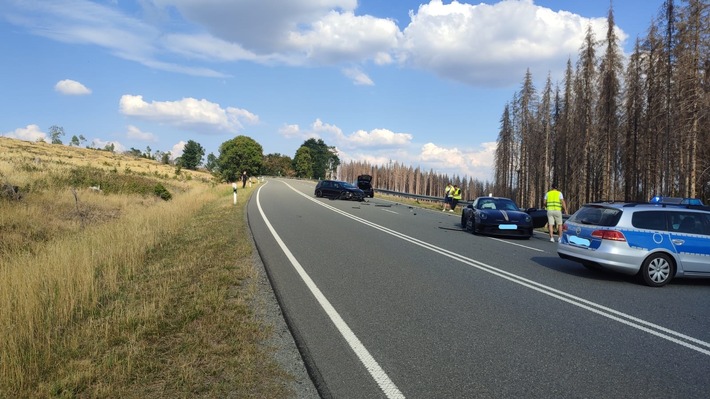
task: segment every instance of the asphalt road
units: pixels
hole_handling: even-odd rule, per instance
[[[362,203],[315,198],[311,182],[273,179],[260,187],[247,205],[249,224],[283,312],[321,397],[346,398],[705,398],[710,396],[710,280],[676,280],[664,288],[649,288],[624,275],[592,272],[575,263],[560,259],[545,233],[528,240],[499,239],[462,232],[459,223],[460,215],[419,209],[374,198]]]

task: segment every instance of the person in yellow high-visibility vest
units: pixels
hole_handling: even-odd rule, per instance
[[[454,208],[455,209],[458,202],[462,199],[461,190],[458,185],[454,185],[453,189],[450,191],[451,199],[450,208],[450,212],[454,212]]]
[[[557,225],[559,240],[561,239],[562,235],[562,228],[561,228],[563,220],[562,215],[563,215],[562,210],[564,210],[565,214],[568,214],[566,203],[563,194],[557,188],[557,183],[552,183],[552,189],[546,193],[543,201],[543,205],[547,211],[549,236],[550,236],[550,242],[555,242],[553,231],[553,226]]]

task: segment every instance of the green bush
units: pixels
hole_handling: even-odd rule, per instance
[[[154,194],[164,200],[167,201],[171,200],[172,196],[172,194],[161,184],[159,183],[155,185],[154,190]]]

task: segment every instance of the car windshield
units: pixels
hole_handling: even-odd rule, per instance
[[[480,209],[508,210],[509,211],[518,211],[519,209],[513,201],[509,199],[484,199],[479,202],[478,207]]]
[[[345,182],[340,182],[340,185],[345,188],[348,188],[355,189],[356,187],[349,183]]]

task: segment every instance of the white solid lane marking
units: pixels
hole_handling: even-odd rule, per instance
[[[490,239],[510,245],[512,245],[522,247],[531,250],[541,252],[546,252],[546,251],[536,248],[520,244],[513,242],[500,239],[493,237],[489,237]]]
[[[404,396],[353,332],[306,272],[282,240],[269,221],[262,209],[260,202],[260,191],[266,185],[262,185],[257,191],[256,203],[260,213],[267,227],[293,266],[325,312],[373,378],[388,398],[404,398]]]

